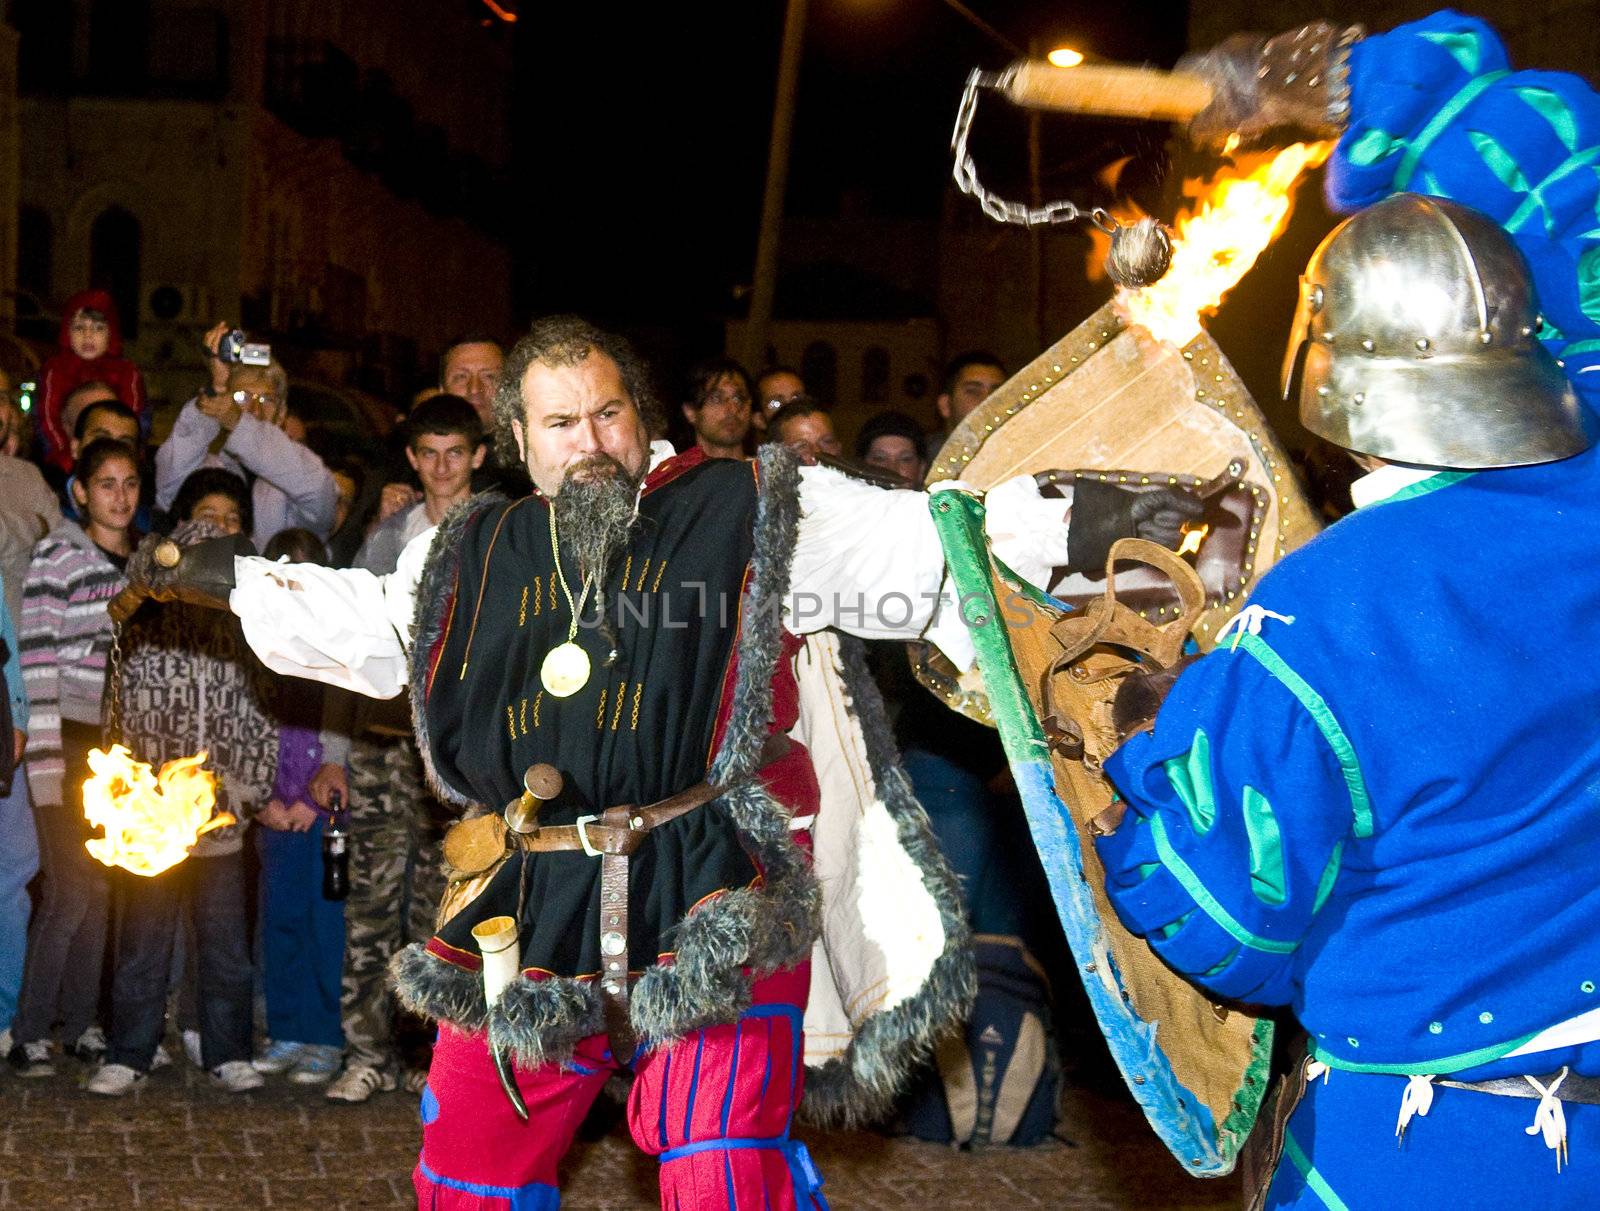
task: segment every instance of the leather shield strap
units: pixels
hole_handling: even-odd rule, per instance
[[[599,941],[602,967],[599,982],[601,1008],[613,1059],[621,1065],[630,1062],[638,1045],[629,1017],[628,890],[629,859],[650,831],[721,796],[729,787],[704,781],[647,807],[613,806],[594,816],[583,816],[573,825],[540,828],[529,834],[506,834],[523,850],[533,853],[580,850],[600,859],[600,892]],[[760,752],[758,772],[788,752],[792,744],[784,734],[772,734]]]
[[[1288,1122],[1304,1097],[1308,1086],[1305,1039],[1301,1038],[1291,1047],[1289,1067],[1279,1078],[1270,1097],[1270,1110],[1259,1117],[1240,1153],[1239,1160],[1243,1177],[1244,1211],[1263,1211],[1268,1193],[1285,1145]]]

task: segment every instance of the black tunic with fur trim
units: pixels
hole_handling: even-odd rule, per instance
[[[563,773],[564,792],[540,811],[541,824],[558,825],[617,804],[652,804],[709,777],[721,782],[750,773],[773,720],[772,686],[783,646],[777,606],[786,589],[797,514],[797,472],[791,459],[769,455],[758,463],[707,460],[696,451],[666,461],[646,479],[633,538],[608,575],[603,596],[609,633],[594,626],[594,600],[581,614],[577,640],[591,660],[591,680],[570,698],[555,698],[539,682],[543,657],[568,637],[573,614],[554,568],[548,503],[536,495],[514,502],[480,499],[440,528],[419,593],[412,703],[431,778],[446,798],[498,810],[519,793],[527,765],[547,761]],[[787,830],[788,808],[753,781],[653,831],[630,863],[629,955],[639,981],[632,1008],[636,1030],[657,1039],[732,1016],[747,999],[748,976],[804,958],[815,935],[816,885]],[[424,950],[402,954],[395,968],[403,999],[425,1013],[471,1029],[484,1023],[526,1063],[561,1057],[577,1039],[600,1028],[593,981],[598,971],[599,862],[581,853],[516,854]],[[472,925],[498,914],[517,915],[525,976],[485,1016]],[[563,549],[560,564],[575,599],[583,584],[574,559]]]

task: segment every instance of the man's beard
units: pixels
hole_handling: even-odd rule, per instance
[[[582,576],[603,587],[608,569],[626,547],[635,521],[639,483],[620,463],[606,455],[594,454],[569,467],[553,502],[561,546],[577,560]]]

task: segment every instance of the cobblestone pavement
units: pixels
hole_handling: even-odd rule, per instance
[[[188,1066],[158,1073],[127,1099],[103,1099],[81,1091],[82,1070],[68,1060],[54,1079],[24,1081],[5,1071],[0,1080],[0,1208],[182,1208],[188,1211],[232,1211],[243,1208],[302,1208],[312,1211],[412,1206],[409,1177],[420,1133],[414,1096],[382,1094],[360,1107],[331,1104],[320,1093],[276,1081],[260,1092],[232,1096],[216,1090]],[[1129,1099],[1105,1085],[1070,1093],[1060,1134],[1069,1138],[1031,1149],[995,1149],[974,1153],[874,1135],[802,1132],[826,1178],[825,1193],[838,1211],[860,1208],[984,1208],[988,1211],[1016,1211],[1021,1208],[1217,1210],[1239,1206],[1237,1181],[1203,1182],[1187,1177],[1156,1141]],[[565,1167],[564,1211],[654,1207],[654,1165],[631,1147],[621,1127],[598,1142],[576,1146]]]

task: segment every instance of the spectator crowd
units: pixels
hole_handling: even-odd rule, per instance
[[[405,942],[430,937],[444,884],[441,844],[446,817],[428,790],[405,701],[378,702],[268,673],[251,654],[233,617],[182,604],[145,605],[115,631],[107,607],[165,534],[183,542],[218,534],[243,535],[266,557],[392,572],[404,547],[478,490],[531,491],[522,469],[497,458],[490,439],[503,349],[492,337],[467,335],[444,350],[436,385],[417,395],[388,445],[375,433],[367,457],[355,460],[319,440],[317,421],[299,408],[282,366],[220,323],[205,335],[209,372],[156,446],[141,372],[124,354],[115,306],[103,290],[72,297],[28,413],[0,374],[0,642],[14,745],[0,773],[0,1049],[18,1078],[45,1077],[76,1061],[91,1093],[119,1096],[171,1063],[193,1063],[226,1091],[250,1091],[275,1075],[351,1103],[402,1086],[420,1092],[426,1068],[428,1036],[398,1011],[387,985],[388,960]],[[900,649],[875,661],[920,795],[960,833],[947,844],[966,878],[973,923],[979,934],[1018,935],[1016,873],[997,869],[983,837],[1003,818],[1007,771],[993,733],[965,724],[908,681]],[[89,854],[81,797],[90,751],[118,739],[152,766],[204,750],[232,825],[203,834],[188,859],[155,878],[106,867]],[[785,442],[805,461],[847,460],[829,408],[808,396],[800,374],[779,365],[756,377],[722,356],[695,366],[681,395],[680,448],[694,442],[713,458],[746,458],[757,441]],[[941,439],[905,413],[880,411],[862,428],[850,453],[866,474],[919,488]],[[936,407],[947,432],[1006,377],[994,356],[972,352],[950,364]],[[349,836],[348,896],[331,899],[324,886],[323,834],[336,822]]]

